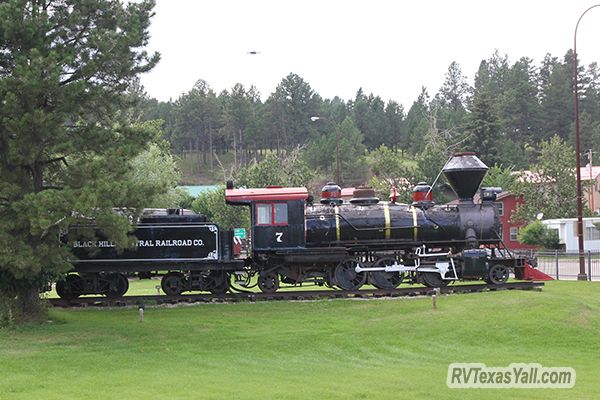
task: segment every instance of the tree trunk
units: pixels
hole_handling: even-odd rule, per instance
[[[0,292],[0,327],[13,323],[14,317],[13,315],[14,311],[14,298],[5,293]]]
[[[208,123],[209,144],[209,148],[210,156],[209,154],[210,162],[210,170],[212,174],[214,171],[214,165],[213,146],[212,128],[212,124],[210,120]]]
[[[37,163],[37,162],[33,164],[33,168],[31,170],[33,182],[34,190],[34,192],[38,193],[42,191],[43,189],[43,176],[44,170],[43,166],[39,163]]]
[[[276,154],[279,158],[280,154],[280,133],[278,130],[277,139]]]
[[[38,288],[34,287],[26,287],[18,290],[15,296],[8,293],[0,293],[0,324],[10,324],[24,322],[41,322],[47,320],[47,309],[40,297]]]
[[[246,146],[244,142],[243,135],[243,131],[242,129],[238,129],[239,137],[240,161],[240,165],[245,166],[246,166],[247,162],[246,151]]]
[[[22,312],[24,316],[25,315],[30,315],[35,314],[40,311],[41,302],[40,301],[39,292],[38,288],[32,287],[19,290],[17,296],[17,303],[18,311]]]
[[[234,159],[234,168],[237,168],[237,138],[236,140],[237,135],[234,131],[233,134],[233,149],[234,155],[233,153]]]

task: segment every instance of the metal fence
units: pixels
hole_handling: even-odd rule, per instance
[[[580,270],[580,261],[578,252],[566,252],[557,250],[555,251],[537,251],[527,252],[526,255],[537,259],[537,269],[558,280],[577,280]],[[588,280],[593,281],[600,281],[600,252],[594,252],[588,251],[584,253],[585,271]]]

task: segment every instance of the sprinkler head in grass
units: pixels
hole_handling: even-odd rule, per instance
[[[435,288],[433,289],[432,300],[432,307],[433,309],[437,309],[437,296],[441,293],[440,288]]]
[[[139,313],[140,322],[143,322],[144,320],[144,312],[145,306],[142,304],[140,304],[138,309]]]

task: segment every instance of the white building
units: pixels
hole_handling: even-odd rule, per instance
[[[549,228],[557,230],[558,232],[560,247],[568,252],[578,252],[577,222],[577,218],[564,218],[560,219],[554,219],[544,220],[541,222]],[[585,250],[600,251],[600,232],[594,224],[600,224],[600,217],[592,217],[590,218],[583,218],[584,248]]]

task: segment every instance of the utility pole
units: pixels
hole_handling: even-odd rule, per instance
[[[576,175],[577,197],[577,226],[578,246],[580,271],[577,277],[578,280],[587,280],[585,265],[584,243],[583,230],[583,217],[581,178],[581,170],[580,159],[581,155],[580,142],[579,105],[578,84],[578,67],[577,44],[577,31],[581,20],[586,13],[593,8],[600,7],[599,3],[590,7],[583,12],[579,18],[576,25],[574,35],[574,53],[573,68],[574,86],[575,114],[576,130],[575,134],[576,146]]]

